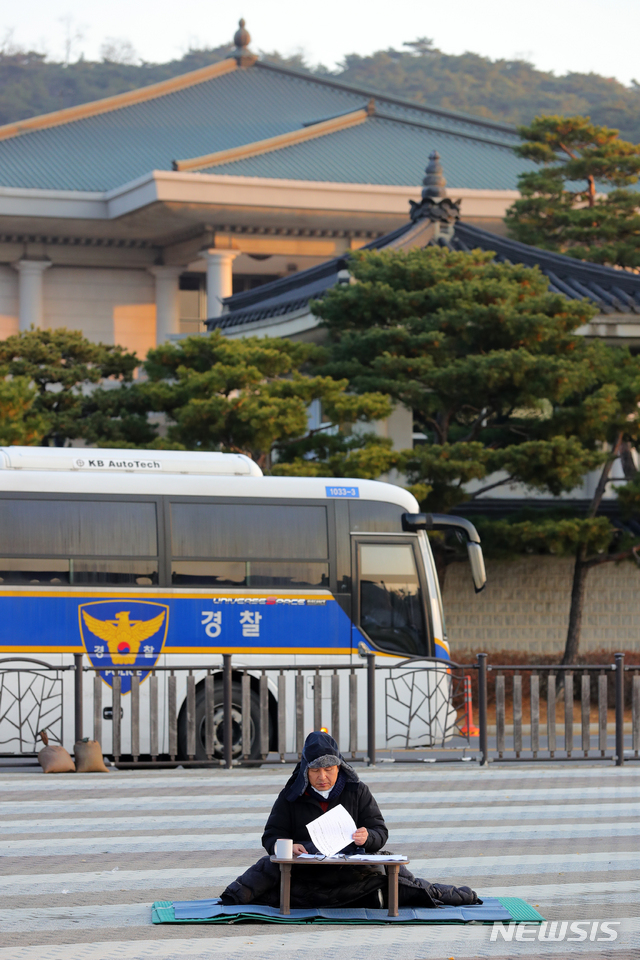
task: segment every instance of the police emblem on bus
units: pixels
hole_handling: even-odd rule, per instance
[[[162,651],[167,635],[169,616],[169,605],[148,601],[123,600],[97,601],[81,604],[78,609],[80,633],[84,647],[93,666],[97,667],[114,666],[129,666],[145,672],[140,674],[141,681],[157,661]],[[130,688],[130,671],[122,676],[122,693]],[[111,684],[112,674],[103,674],[103,679]]]

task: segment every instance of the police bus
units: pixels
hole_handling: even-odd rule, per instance
[[[350,661],[371,650],[391,664],[409,658],[449,658],[439,586],[426,529],[452,527],[466,539],[476,591],[485,585],[484,567],[477,532],[465,518],[420,514],[416,498],[397,485],[366,480],[266,477],[249,457],[234,454],[13,446],[0,449],[0,653],[63,665],[82,652],[93,667],[123,666],[122,693],[129,692],[134,671],[143,681],[154,666],[177,662],[193,666],[197,681],[197,757],[204,757],[204,673],[217,655],[232,653],[235,667],[256,667],[282,657],[285,664],[309,665]],[[260,715],[257,684],[251,695],[252,753],[258,755]],[[186,753],[184,706],[178,723],[181,752]],[[234,718],[241,710],[240,683],[233,682]],[[235,752],[241,723],[234,723]],[[221,683],[216,679],[216,698],[221,700]],[[101,673],[108,685],[114,674]],[[102,747],[109,753],[108,731]]]

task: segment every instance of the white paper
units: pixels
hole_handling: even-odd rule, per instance
[[[382,862],[402,862],[407,861],[407,857],[403,855],[379,855],[375,854],[371,855],[365,854],[354,854],[356,855],[351,855],[347,858],[349,861],[372,860]]]
[[[305,860],[321,860],[334,859],[338,862],[356,862],[365,861],[388,862],[405,862],[409,859],[403,855],[390,854],[386,855],[371,854],[335,855],[331,857],[327,857],[321,853],[317,854],[312,854],[307,853],[303,854],[299,854],[296,859]]]
[[[321,853],[315,854],[310,854],[306,853],[297,855],[296,859],[300,860],[304,860],[325,861],[334,859],[338,862],[344,863],[350,858],[344,855],[331,857],[327,857]]]
[[[332,856],[353,842],[353,836],[357,828],[353,819],[341,803],[335,807],[307,825],[308,832],[312,841],[318,850],[327,857]]]

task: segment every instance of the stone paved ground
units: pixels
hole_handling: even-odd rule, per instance
[[[259,836],[268,811],[290,768],[226,771],[111,772],[107,775],[46,776],[28,771],[0,773],[0,960],[198,960],[254,958],[261,960],[368,960],[375,958],[411,960],[567,956],[640,958],[640,829],[640,763],[623,769],[587,764],[495,765],[486,770],[472,767],[392,765],[361,771],[380,803],[390,828],[389,848],[410,854],[413,873],[435,880],[469,883],[483,895],[523,896],[552,921],[620,920],[616,942],[490,942],[491,927],[377,927],[151,926],[150,905],[156,899],[194,899],[214,896],[261,853]],[[582,929],[602,935],[586,923]]]

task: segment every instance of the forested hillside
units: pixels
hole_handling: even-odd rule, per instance
[[[262,55],[267,59],[367,88],[450,109],[515,123],[528,123],[536,114],[590,115],[596,123],[619,128],[623,137],[634,142],[640,142],[640,83],[627,87],[616,80],[595,74],[570,74],[559,76],[541,71],[525,61],[492,60],[473,53],[454,56],[433,49],[428,41],[418,41],[403,51],[378,51],[370,56],[348,55],[339,69],[330,73],[323,66],[311,67],[299,57],[285,58],[276,53]],[[200,67],[229,55],[231,45],[210,49],[190,51],[181,59],[162,64],[79,61],[67,64],[54,62],[35,52],[6,51],[0,54],[0,124],[100,98],[145,85]]]

